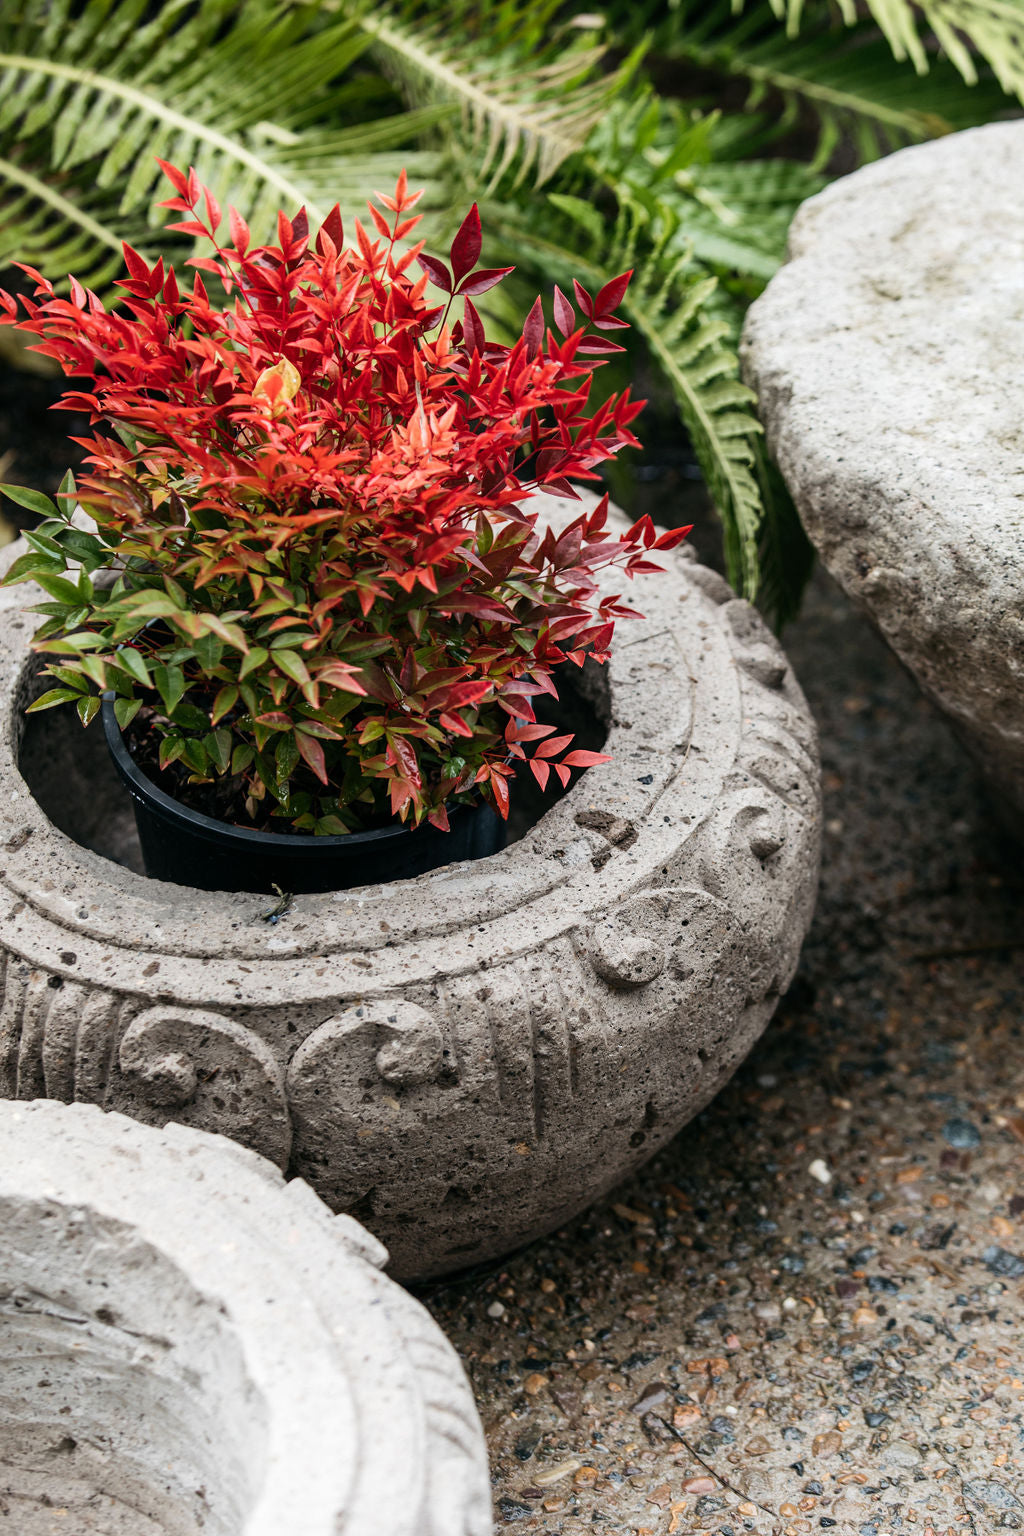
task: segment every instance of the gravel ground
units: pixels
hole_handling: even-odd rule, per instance
[[[785,642],[822,728],[827,834],[819,909],[796,980],[767,1033],[725,1092],[642,1172],[573,1224],[504,1262],[427,1291],[423,1297],[464,1358],[476,1391],[491,1452],[497,1525],[561,1536],[736,1536],[750,1531],[781,1536],[830,1528],[838,1536],[944,1536],[1024,1529],[1024,1132],[1022,860],[996,829],[967,759],[890,654],[822,574]]]

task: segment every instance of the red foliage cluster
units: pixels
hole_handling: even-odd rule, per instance
[[[195,176],[164,166],[176,194],[165,206],[188,216],[170,227],[212,242],[189,289],[126,246],[126,298],[111,312],[73,280],[66,300],[39,273],[24,313],[0,291],[1,321],[33,331],[69,375],[92,381],[61,401],[108,428],[85,440],[87,471],[45,520],[8,580],[38,580],[51,598],[37,642],[58,685],[39,704],[75,701],[86,723],[98,708],[97,690],[113,689],[123,727],[145,706],[142,722],[160,735],[160,766],[180,762],[192,783],[232,780],[240,820],[263,825],[268,812],[310,832],[342,832],[395,816],[447,826],[446,804],[478,789],[506,815],[509,779],[532,745],[531,768],[540,782],[603,759],[535,721],[534,697],[555,692],[551,669],[566,660],[606,659],[615,621],[631,611],[597,587],[599,569],[654,570],[645,553],[675,545],[687,530],[658,535],[645,518],[620,539],[607,535],[605,500],[556,534],[542,529],[528,497],[538,487],[573,497],[572,483],[634,439],[629,428],[640,406],[623,393],[586,412],[593,359],[620,348],[600,334],[624,325],[613,313],[630,281],[624,273],[592,296],[575,283],[575,307],[556,287],[553,331],[546,328],[539,298],[512,348],[490,344],[473,301],[511,269],[477,269],[483,241],[475,205],[442,262],[404,243],[418,222],[405,176],[372,214],[377,240],[357,220],[354,245],[346,248],[337,208],[310,241],[305,214],[278,220],[277,244],[253,247],[246,223],[231,209],[223,245],[221,209]],[[71,524],[76,501],[95,519],[92,531]],[[211,301],[202,274],[212,276],[227,296]],[[440,306],[427,297],[428,278],[446,297]]]

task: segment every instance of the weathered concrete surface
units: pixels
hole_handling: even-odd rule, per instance
[[[946,725],[833,585],[819,577],[803,616],[786,634],[787,650],[821,726],[826,815],[821,898],[796,979],[775,1020],[729,1086],[652,1164],[581,1219],[508,1261],[433,1290],[428,1304],[468,1365],[490,1444],[499,1530],[531,1536],[782,1536],[998,1536],[1024,1528],[1024,877]]]
[[[93,810],[76,834],[100,847],[103,750],[72,721],[74,748],[49,740],[30,773],[17,748],[32,680],[24,588],[0,594],[0,951],[7,954],[0,1017],[0,1094],[93,1101],[158,1125],[171,1118],[229,1135],[305,1177],[333,1208],[349,1210],[387,1243],[399,1276],[435,1274],[505,1251],[565,1220],[647,1158],[720,1088],[762,1030],[793,973],[816,895],[821,793],[815,727],[784,655],[754,612],[713,573],[683,555],[667,558],[668,574],[638,579],[628,594],[647,617],[622,626],[607,685],[600,673],[593,688],[614,761],[588,772],[516,843],[494,857],[386,886],[297,898],[277,924],[266,923],[267,897],[198,892],[144,878],[71,840],[35,801],[23,774],[43,774],[46,805],[61,824],[72,800]],[[555,502],[550,517],[575,515],[572,504]]]
[[[977,758],[1006,820],[1024,836],[1024,311],[1024,121],[975,129],[898,153],[834,184],[804,205],[792,226],[788,261],[749,313],[743,348],[746,376],[758,393],[767,436],[811,537],[844,590],[860,604]]]
[[[275,1168],[231,1141],[175,1125],[161,1132],[90,1106],[0,1102],[0,1532],[19,1536],[339,1536],[486,1536],[492,1530],[486,1456],[478,1417],[459,1362],[423,1309],[379,1271],[386,1254],[368,1234],[346,1217],[333,1217],[301,1180],[285,1185]]]

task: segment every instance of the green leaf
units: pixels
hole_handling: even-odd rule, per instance
[[[181,758],[185,750],[185,739],[178,733],[169,733],[160,743],[158,758],[159,766],[162,770]]]
[[[239,679],[243,679],[252,671],[263,666],[267,661],[269,653],[266,649],[259,647],[252,647],[243,658],[239,670]]]
[[[118,724],[122,731],[126,729],[137,714],[142,705],[143,700],[126,698],[119,698],[114,701],[114,713]]]
[[[293,733],[287,732],[280,735],[275,750],[275,764],[278,781],[283,783],[289,780],[300,759],[299,751]]]
[[[54,518],[58,516],[58,509],[52,500],[44,494],[34,489],[7,483],[0,483],[0,493],[18,505],[41,516]]]
[[[211,720],[214,725],[235,706],[239,697],[239,687],[233,684],[222,687],[215,697],[211,712]]]
[[[921,76],[929,71],[934,45],[926,34],[930,33],[967,84],[972,86],[979,78],[976,54],[986,61],[1004,90],[1024,100],[1024,28],[1019,5],[1013,0],[866,0],[867,8],[884,35],[896,60],[909,62]],[[788,37],[796,38],[805,15],[804,0],[770,0],[775,16],[785,19]],[[849,27],[856,24],[861,13],[852,0],[838,0],[842,19]]]
[[[231,756],[231,733],[226,728],[209,732],[203,739],[203,745],[210,762],[223,773],[228,770]]]
[[[193,647],[196,658],[204,672],[208,675],[213,673],[219,664],[225,648],[222,641],[216,634],[208,633],[199,636],[195,639]]]
[[[207,775],[209,768],[208,755],[203,743],[193,738],[188,738],[184,740],[181,758],[194,773],[203,776]]]
[[[208,715],[186,698],[179,702],[175,708],[172,717],[175,725],[183,727],[187,731],[205,732],[210,723]]]
[[[26,708],[26,713],[39,712],[67,702],[78,700],[81,696],[80,691],[69,688],[55,688],[47,691]]]
[[[118,648],[113,658],[114,664],[119,667],[140,684],[147,687],[152,687],[153,683],[147,663],[141,652],[127,646],[123,646]]]
[[[79,698],[76,708],[83,724],[88,725],[100,709],[101,701],[98,696],[93,695],[86,698]]]
[[[298,685],[305,686],[310,682],[310,675],[302,659],[297,652],[286,649],[274,650],[272,659],[277,667],[292,681]]]
[[[107,689],[108,685],[106,665],[103,659],[94,655],[84,655],[82,662],[82,670],[98,687],[101,691]]]
[[[177,665],[160,665],[152,667],[152,676],[167,713],[171,715],[184,693],[185,683],[183,669]]]
[[[63,564],[33,551],[20,556],[13,562],[0,585],[13,585],[30,580],[36,579],[39,573],[46,571],[56,574],[64,569]]]
[[[251,765],[255,758],[255,749],[249,744],[244,743],[236,746],[232,754],[230,769],[233,776],[245,772]]]

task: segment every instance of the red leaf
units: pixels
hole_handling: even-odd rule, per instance
[[[632,269],[611,280],[602,287],[594,301],[594,314],[602,317],[614,311],[621,302],[626,292],[633,273]]]
[[[187,189],[187,179],[185,174],[169,163],[157,157],[157,162],[164,174],[174,187],[179,196],[185,196]]]
[[[436,808],[429,813],[427,818],[429,822],[443,832],[448,832],[450,828],[449,820],[446,808],[443,805]]]
[[[625,349],[620,345],[597,337],[589,336],[582,340],[577,348],[577,354],[581,356],[600,356],[623,352]]]
[[[496,771],[492,771],[490,777],[491,787],[497,808],[502,818],[507,820],[509,812],[509,792],[507,783],[503,776]]]
[[[672,549],[682,542],[692,530],[692,524],[687,526],[667,531],[660,535],[652,547],[656,549]]]
[[[484,699],[493,689],[493,685],[489,680],[464,682],[449,688],[445,708],[449,711],[474,705]]]
[[[566,337],[571,334],[575,327],[575,311],[559,287],[555,284],[554,293],[554,318],[557,326],[562,335]]]
[[[211,231],[216,231],[222,220],[222,215],[219,203],[210,190],[204,187],[203,191],[208,220]]]
[[[496,269],[481,269],[467,277],[460,283],[456,291],[461,295],[467,295],[478,296],[494,287],[508,274],[515,269],[510,266]]]
[[[379,234],[386,240],[390,240],[391,236],[391,227],[389,223],[382,213],[374,206],[370,203],[369,210]]]
[[[482,245],[481,223],[477,204],[474,203],[453,240],[450,252],[450,259],[455,282],[457,282],[473,269],[481,253]]]
[[[530,311],[523,328],[523,336],[529,356],[535,356],[539,351],[543,342],[544,332],[544,315],[541,300],[538,296]]]
[[[467,350],[471,352],[482,352],[486,344],[486,339],[483,324],[469,297],[465,298],[463,330]]]
[[[588,767],[613,760],[610,755],[582,749],[579,749],[569,753],[561,760],[565,766],[583,768]]]
[[[565,749],[573,739],[573,734],[569,734],[553,737],[543,742],[537,747],[534,755],[538,758],[553,758]]]
[[[327,254],[327,249],[323,237],[330,241],[336,252],[340,251],[344,244],[344,233],[339,204],[335,205],[324,221],[317,236],[316,249],[323,256]]]
[[[453,290],[453,281],[446,265],[438,259],[421,254],[416,258],[419,264],[434,285],[450,295]]]
[[[551,765],[545,762],[532,759],[529,765],[532,772],[542,790],[546,789],[550,773]]]
[[[585,316],[589,319],[593,319],[594,311],[593,303],[589,295],[577,279],[573,279],[573,288],[577,303]]]
[[[308,216],[305,207],[301,207],[292,223],[292,244],[304,247],[308,244],[309,228]]]
[[[229,227],[233,244],[238,254],[244,256],[250,244],[250,230],[245,220],[234,207],[229,207]]]
[[[321,782],[326,785],[329,781],[326,766],[324,751],[319,741],[315,738],[306,734],[298,725],[295,730],[295,742],[301,756]]]

